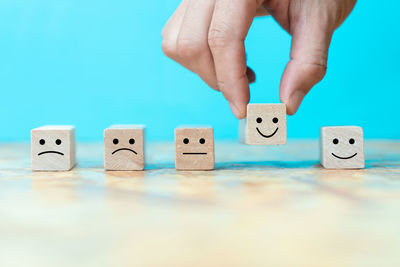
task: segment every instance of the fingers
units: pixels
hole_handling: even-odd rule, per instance
[[[216,2],[208,36],[208,42],[214,61],[218,87],[228,101],[232,111],[237,118],[244,118],[246,115],[246,106],[249,101],[249,81],[246,74],[247,70],[244,42],[252,22],[256,14],[258,5],[256,0],[216,0]]]
[[[176,42],[184,16],[189,0],[183,0],[174,13],[167,22],[162,31],[162,39],[163,37],[162,45],[162,49],[165,55],[172,59],[176,61],[179,59],[176,50]]]
[[[257,0],[184,0],[163,29],[163,42],[162,47],[165,54],[185,67],[196,73],[211,87],[222,92],[236,117],[243,118],[246,114],[246,106],[249,100],[249,83],[255,82],[255,73],[246,66],[246,58],[244,46],[244,41],[253,19],[260,10]]]
[[[212,88],[218,90],[218,87],[213,58],[208,43],[208,32],[214,8],[214,0],[190,0],[188,4],[177,40],[177,52],[181,60],[181,64],[192,71],[196,73]]]
[[[327,64],[328,51],[331,39],[333,33],[333,29],[327,29],[317,23],[304,24],[300,23],[298,27],[293,30],[290,60],[285,69],[282,78],[280,86],[280,100],[287,105],[287,114],[293,115],[298,109],[303,99],[313,86],[322,80],[326,72]]]

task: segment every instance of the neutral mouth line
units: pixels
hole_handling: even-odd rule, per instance
[[[64,156],[64,154],[60,152],[56,151],[43,151],[45,152],[38,153],[38,156],[45,154],[54,153],[54,154],[58,154]]]
[[[342,157],[338,156],[333,153],[330,153],[337,158],[342,159],[350,159],[356,156],[357,154],[356,152],[354,155],[347,157]]]
[[[190,152],[186,153],[181,153],[184,155],[207,155],[207,153],[203,152],[193,153],[195,152],[189,153]]]
[[[124,150],[129,151],[137,155],[137,152],[131,149],[127,148],[122,148],[118,149],[111,153],[114,154],[117,152]]]
[[[262,133],[261,132],[257,126],[256,129],[261,136],[265,138],[269,138],[275,135],[279,128],[275,128],[277,129],[270,135],[265,135]]]

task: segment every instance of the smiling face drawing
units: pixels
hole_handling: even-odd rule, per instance
[[[73,126],[45,126],[32,130],[31,134],[32,140],[32,168],[35,170],[52,170],[56,171],[61,170],[68,170],[75,165],[75,131]]]
[[[248,104],[247,109],[247,118],[240,122],[241,133],[241,141],[247,144],[254,145],[273,145],[286,144],[286,108],[284,104]]]
[[[198,128],[179,128],[175,129],[176,168],[179,170],[209,170],[214,169],[214,143],[213,128]]]
[[[105,169],[108,170],[144,170],[144,127],[135,125],[117,125],[109,128],[104,131],[104,144],[105,148],[104,159]]]
[[[321,128],[321,152],[322,156],[321,163],[325,168],[339,169],[356,168],[364,168],[363,134],[362,128],[353,126],[346,126],[344,127],[325,127]]]
[[[266,134],[261,131],[259,127],[256,126],[256,129],[260,136],[262,136],[264,138],[270,138],[272,137],[278,132],[279,128],[277,125],[276,129],[270,134]],[[256,120],[257,124],[262,124],[263,120],[261,117],[258,117]],[[278,124],[279,120],[277,117],[273,117],[272,122],[272,123],[277,124]]]

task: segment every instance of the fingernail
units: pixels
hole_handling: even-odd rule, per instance
[[[305,94],[303,91],[297,90],[296,91],[295,90],[291,96],[290,96],[288,105],[287,106],[287,111],[288,115],[292,115],[295,114],[299,107],[302,101],[305,96]]]
[[[246,74],[249,84],[251,84],[255,82],[256,80],[256,75],[254,71],[249,67],[247,67]]]
[[[234,103],[233,102],[229,102],[229,105],[232,111],[236,118],[241,119],[245,117],[244,110],[245,109],[242,109]]]

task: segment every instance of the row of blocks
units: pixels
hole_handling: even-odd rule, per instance
[[[75,128],[71,126],[45,126],[31,130],[31,145],[32,167],[33,171],[64,171],[72,169],[76,165],[75,150]],[[145,127],[138,125],[116,125],[104,130],[104,164],[105,170],[143,170],[145,166],[144,145],[145,139],[144,135]],[[286,108],[284,104],[249,104],[247,108],[247,118],[240,121],[239,133],[241,142],[250,145],[281,145],[286,144],[287,137],[286,118]],[[340,127],[321,127],[321,163],[325,168],[334,169],[355,169],[364,168],[363,132],[361,127],[351,126],[344,126]],[[212,127],[181,127],[175,129],[175,165],[177,170],[214,170],[215,155],[214,150],[214,133]]]

